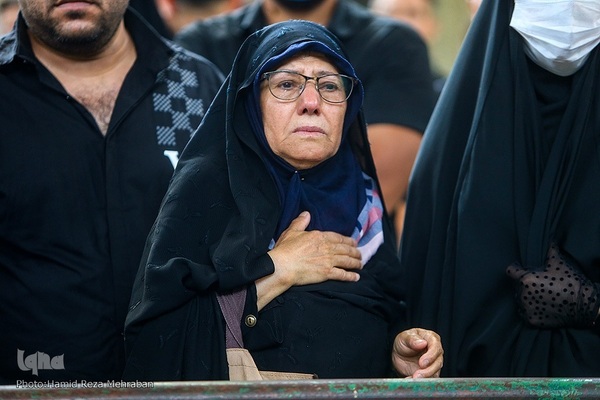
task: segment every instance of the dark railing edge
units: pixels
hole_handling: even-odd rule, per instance
[[[440,399],[600,399],[600,378],[439,378],[415,380],[413,379],[339,380],[280,381],[244,382],[212,381],[174,382],[75,382],[71,384],[50,381],[25,384],[0,386],[0,399],[89,399],[93,400],[108,399],[118,400],[159,399],[194,400],[217,399],[239,400],[262,399],[411,399],[433,398]]]

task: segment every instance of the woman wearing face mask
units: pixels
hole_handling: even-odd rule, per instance
[[[595,349],[600,348],[598,313],[600,306],[600,56],[597,46],[600,36],[600,5],[598,1],[487,0],[482,3],[426,132],[410,184],[406,221],[400,256],[410,282],[408,301],[416,307],[411,310],[410,323],[436,330],[444,337],[446,356],[444,376],[520,376],[579,377],[600,375],[600,359]]]

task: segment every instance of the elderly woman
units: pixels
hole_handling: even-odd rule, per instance
[[[335,37],[318,24],[302,21],[289,21],[264,28],[248,38],[239,51],[232,70],[180,160],[159,215],[150,234],[134,290],[126,328],[126,343],[129,356],[125,379],[189,380],[229,378],[225,350],[225,325],[216,295],[245,290],[240,321],[245,347],[251,352],[259,369],[313,374],[321,378],[360,378],[402,376],[423,377],[439,376],[443,350],[437,333],[416,328],[404,331],[403,291],[405,286],[382,202],[361,112],[363,88]]]

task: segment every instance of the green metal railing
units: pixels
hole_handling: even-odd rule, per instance
[[[572,379],[494,378],[481,378],[459,379],[442,378],[436,379],[324,380],[296,381],[228,382],[112,382],[97,383],[80,382],[72,387],[67,384],[49,381],[36,384],[22,384],[18,386],[0,386],[0,399],[132,399],[175,399],[179,400],[222,399],[232,400],[241,399],[398,399],[600,399],[600,378],[587,379],[581,378]]]

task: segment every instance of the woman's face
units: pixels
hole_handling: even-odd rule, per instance
[[[266,79],[262,84],[260,102],[266,139],[272,151],[298,170],[308,169],[335,155],[340,145],[347,103],[328,103],[322,99],[316,89],[314,80],[309,80],[302,94],[295,100],[281,100],[271,95]],[[312,55],[302,55],[287,61],[276,69],[292,71],[311,77],[317,77],[330,73],[338,73],[337,69],[330,63],[323,58]]]

